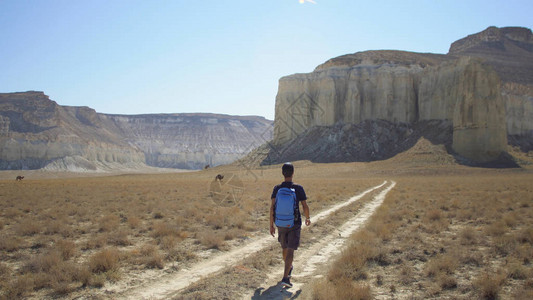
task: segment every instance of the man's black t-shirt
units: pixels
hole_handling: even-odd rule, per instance
[[[277,193],[280,188],[284,187],[294,189],[296,196],[298,202],[307,200],[307,198],[304,189],[301,185],[295,184],[292,182],[282,182],[280,185],[276,185],[273,190],[273,192],[271,198],[276,198]],[[298,212],[296,214],[297,218],[295,221],[295,225],[300,226],[301,226],[302,223],[301,216],[299,209],[299,203],[298,203],[296,211]]]

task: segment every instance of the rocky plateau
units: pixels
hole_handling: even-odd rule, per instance
[[[0,169],[7,170],[42,169],[48,170],[95,171],[119,169],[139,169],[147,166],[167,168],[196,169],[230,163],[272,138],[272,122],[262,117],[252,116],[234,116],[211,114],[157,114],[135,115],[115,115],[98,113],[89,107],[74,107],[58,105],[42,92],[0,93]]]
[[[413,146],[419,138],[423,137],[435,144],[445,145],[447,150],[461,160],[473,163],[485,164],[498,161],[505,156],[509,146],[515,146],[525,152],[533,150],[533,36],[530,29],[517,27],[490,28],[452,43],[448,54],[437,54],[387,50],[359,52],[334,58],[320,65],[311,73],[289,75],[280,79],[275,109],[274,136],[262,164],[276,163],[296,159],[307,159],[318,162],[349,161],[366,161],[389,158]]]

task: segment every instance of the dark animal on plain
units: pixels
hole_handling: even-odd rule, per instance
[[[223,175],[219,174],[215,177],[215,180],[222,181],[222,179],[225,177]]]
[[[204,166],[204,170],[205,170],[211,167],[210,166],[209,164],[208,164]]]
[[[20,181],[25,178],[24,177],[24,176],[17,176],[16,179],[16,181]]]

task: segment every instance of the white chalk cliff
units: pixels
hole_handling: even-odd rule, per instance
[[[491,27],[484,31],[455,42],[447,55],[398,51],[367,51],[334,58],[319,66],[311,73],[290,75],[280,79],[277,97],[273,146],[280,157],[274,158],[274,162],[286,160],[283,154],[295,153],[295,143],[303,155],[301,159],[313,159],[305,154],[305,147],[301,147],[302,135],[316,133],[316,128],[331,127],[342,125],[356,125],[371,121],[384,121],[393,126],[409,128],[421,123],[436,124],[437,128],[447,124],[450,129],[450,150],[465,158],[478,162],[489,162],[496,159],[507,149],[508,137],[528,151],[533,144],[533,37],[531,30],[523,28],[499,28]],[[343,161],[341,150],[329,147],[322,159],[335,151],[339,152],[333,161]],[[351,141],[338,147],[358,147]],[[367,147],[375,155],[378,147]],[[401,142],[392,136],[389,141]],[[390,156],[394,152],[382,150]],[[340,128],[348,129],[356,127],[345,126]],[[329,132],[329,139],[335,138]],[[376,156],[383,159],[388,156]]]

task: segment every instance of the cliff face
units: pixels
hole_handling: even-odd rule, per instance
[[[316,68],[313,73],[293,75],[281,78],[276,101],[276,113],[273,144],[279,149],[289,149],[288,144],[306,134],[314,127],[330,127],[339,124],[359,124],[363,122],[381,120],[389,123],[408,127],[419,122],[437,121],[441,124],[449,124],[452,133],[451,148],[460,155],[477,162],[485,162],[493,160],[506,150],[508,135],[519,136],[518,140],[528,137],[533,131],[531,124],[532,98],[529,75],[520,78],[520,83],[512,81],[516,79],[507,71],[531,55],[531,31],[527,29],[512,29],[502,29],[498,36],[511,53],[506,56],[505,51],[491,56],[492,38],[488,50],[484,41],[488,39],[477,35],[454,43],[448,55],[442,55],[396,51],[370,51],[341,56],[330,60]],[[526,70],[527,75],[533,73],[533,67]],[[475,55],[482,49],[483,55]],[[503,85],[501,75],[505,78]],[[479,33],[483,36],[488,33]]]
[[[490,27],[483,31],[469,36],[452,43],[448,55],[453,56],[471,56],[480,58],[495,69],[502,83],[501,90],[505,105],[508,134],[515,137],[526,136],[533,138],[533,35],[530,28],[508,27],[502,28]]]
[[[244,117],[209,114],[175,114],[173,115],[140,115],[134,116],[112,115],[102,115],[107,121],[117,127],[128,143],[143,151],[147,164],[152,166],[191,169],[199,169],[208,164],[212,166],[231,163],[272,138],[272,131],[271,126],[272,122],[260,117]]]
[[[70,107],[58,105],[41,92],[0,94],[0,169],[37,169],[41,168],[80,171],[119,168],[136,168],[147,166],[198,169],[208,164],[212,166],[232,162],[271,138],[271,122],[261,117],[244,117],[207,114],[162,114],[129,116],[101,114],[88,107]]]

